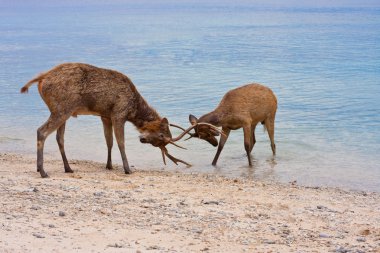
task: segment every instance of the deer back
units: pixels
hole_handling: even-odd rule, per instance
[[[72,112],[74,116],[80,114],[91,114],[103,116],[108,116],[112,113],[120,113],[125,116],[129,113],[127,108],[133,108],[134,103],[138,102],[141,97],[133,84],[128,77],[116,71],[104,69],[89,65],[80,63],[66,63],[56,67],[44,74],[43,78],[39,83],[39,91],[44,101],[52,112],[57,112],[63,110]]]

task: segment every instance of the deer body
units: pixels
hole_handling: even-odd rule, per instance
[[[217,161],[231,130],[243,128],[244,136],[244,145],[248,158],[249,165],[252,165],[250,154],[256,142],[255,135],[255,129],[257,124],[261,122],[267,129],[271,144],[273,155],[275,155],[276,149],[274,141],[274,128],[275,116],[277,108],[277,99],[273,92],[268,88],[259,84],[250,84],[231,90],[225,94],[223,98],[215,110],[202,116],[198,119],[191,115],[189,119],[192,125],[202,122],[209,123],[216,126],[221,127],[224,133],[221,137],[217,151],[212,164],[216,165]],[[195,135],[210,142],[214,146],[218,145],[213,133],[207,126],[198,126]]]
[[[123,162],[123,167],[126,174],[131,173],[125,152],[124,143],[124,126],[126,121],[132,122],[143,135],[140,139],[141,142],[148,143],[158,147],[166,145],[171,136],[167,119],[162,119],[156,111],[150,107],[143,97],[138,92],[134,85],[128,77],[118,72],[80,63],[66,63],[57,66],[45,73],[28,82],[20,91],[24,94],[33,83],[38,82],[38,91],[51,112],[49,119],[37,130],[37,169],[43,178],[48,176],[43,168],[43,154],[44,142],[48,135],[57,130],[57,140],[64,164],[65,172],[73,172],[69,165],[65,154],[64,143],[65,122],[72,116],[83,115],[93,115],[100,116],[103,123],[105,137],[108,149],[108,155],[106,168],[112,169],[111,153],[114,132]]]

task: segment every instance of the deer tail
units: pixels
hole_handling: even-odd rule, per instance
[[[22,93],[27,93],[30,86],[34,84],[32,83],[35,83],[41,81],[45,75],[45,73],[44,73],[42,74],[41,74],[35,78],[31,80],[22,87],[20,91]]]

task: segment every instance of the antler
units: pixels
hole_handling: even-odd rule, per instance
[[[186,131],[185,129],[180,126],[170,123],[169,125],[173,127],[175,127],[181,129],[181,130]]]
[[[172,141],[169,141],[169,143],[179,148],[187,150],[187,149],[177,144]]]
[[[178,165],[178,162],[182,163],[188,166],[192,166],[190,164],[182,160],[178,159],[174,157],[169,154],[167,149],[163,146],[159,148],[161,148],[161,150],[164,164],[166,165],[165,156],[166,156],[177,165]]]
[[[194,128],[198,125],[193,125],[191,126],[183,132],[177,137],[176,138],[172,138],[172,141],[175,142],[179,140],[188,133]]]
[[[177,137],[176,138],[172,138],[172,141],[175,142],[183,138],[186,134],[190,134],[190,137],[187,139],[189,139],[194,136],[190,133],[189,132],[196,127],[200,125],[206,125],[210,127],[214,130],[218,132],[223,135],[225,135],[225,133],[221,130],[215,126],[211,124],[207,123],[200,122],[202,123],[198,123],[191,126],[182,133]]]

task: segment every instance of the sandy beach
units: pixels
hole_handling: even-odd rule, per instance
[[[14,154],[0,154],[0,198],[2,205],[0,213],[0,252],[7,252],[358,252],[380,252],[380,193],[349,191],[332,188],[298,186],[294,183],[255,182],[239,178],[235,179],[212,175],[157,171],[136,170],[132,175],[124,175],[120,166],[115,166],[113,171],[105,170],[105,164],[88,161],[70,161],[75,174],[65,174],[61,160],[46,159],[45,167],[50,177],[44,180],[35,170],[35,158]]]

